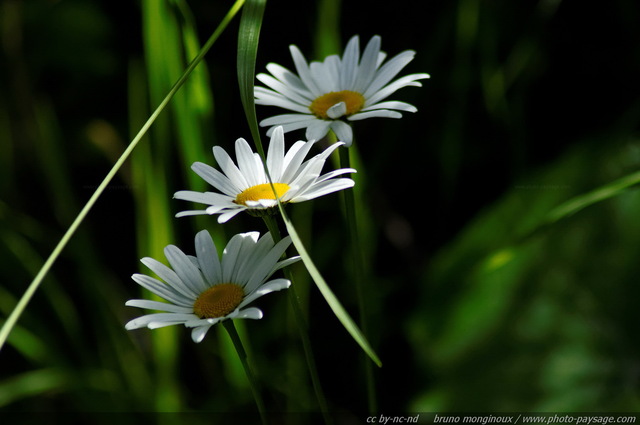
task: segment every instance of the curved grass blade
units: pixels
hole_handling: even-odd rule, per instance
[[[164,99],[152,114],[116,162],[65,233],[38,273],[29,285],[16,306],[0,330],[0,351],[4,345],[11,330],[15,325],[44,278],[47,274],[67,244],[100,196],[154,122],[188,78],[191,73],[202,60],[223,31],[244,4],[244,0],[237,0],[211,36],[198,55],[189,65],[181,77],[174,85]]]
[[[310,275],[323,296],[338,319],[364,351],[380,368],[382,363],[364,335],[349,315],[328,285],[316,267],[298,235],[293,223],[289,220],[284,211],[282,204],[278,201],[280,212],[290,237]]]
[[[238,43],[237,69],[239,86],[241,99],[252,137],[255,142],[258,152],[264,160],[265,156],[263,147],[261,141],[255,106],[254,91],[255,69],[260,29],[262,25],[262,20],[266,4],[266,0],[248,0],[245,6],[242,14],[239,28]]]
[[[613,181],[587,193],[573,198],[552,209],[547,216],[544,224],[551,224],[565,217],[573,214],[591,205],[618,195],[630,187],[640,183],[640,171],[639,171]]]

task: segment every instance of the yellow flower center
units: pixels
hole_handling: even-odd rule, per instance
[[[223,317],[235,310],[244,297],[244,289],[239,285],[231,283],[219,284],[208,289],[199,295],[193,306],[194,313],[201,319],[208,318],[214,318]]]
[[[310,111],[316,116],[322,119],[331,119],[327,114],[327,110],[333,106],[341,102],[345,102],[346,110],[345,116],[353,115],[361,110],[365,102],[364,97],[359,93],[347,90],[336,92],[330,92],[319,97],[314,100],[309,107]]]
[[[270,184],[266,183],[253,186],[238,194],[235,200],[235,203],[247,206],[247,201],[258,201],[262,199],[276,200],[276,196],[279,197],[283,196],[290,188],[286,183],[273,183],[276,192],[275,195]]]

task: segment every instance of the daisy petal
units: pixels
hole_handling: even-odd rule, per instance
[[[370,96],[366,98],[365,107],[372,105],[386,98],[401,88],[409,86],[421,87],[423,85],[416,80],[420,79],[429,78],[427,74],[413,74],[401,78],[391,83]]]
[[[239,314],[235,317],[238,318],[249,319],[258,320],[263,318],[263,314],[261,310],[257,308],[253,307],[251,307],[246,309],[239,312]]]
[[[352,90],[362,94],[371,83],[372,80],[376,74],[377,66],[377,62],[380,50],[381,40],[379,36],[373,36],[365,48],[358,72],[357,78]]]
[[[134,299],[126,302],[125,305],[135,307],[147,309],[156,310],[173,313],[193,313],[193,309],[189,307],[175,306],[177,305],[151,300]]]
[[[347,114],[347,110],[346,103],[344,102],[340,102],[336,104],[327,109],[326,113],[329,118],[333,119],[337,119]]]
[[[348,42],[343,55],[342,62],[342,66],[340,72],[340,90],[346,90],[354,87],[356,80],[358,68],[359,54],[359,36],[353,36]]]
[[[319,140],[326,136],[331,126],[331,122],[322,120],[316,120],[307,126],[306,134],[305,137],[309,140]]]
[[[402,117],[401,113],[384,109],[375,110],[359,113],[349,117],[349,121],[355,121],[362,120],[374,117],[385,118],[395,118],[397,119]]]
[[[192,339],[195,343],[199,343],[203,340],[206,335],[206,334],[212,325],[204,325],[206,326],[202,326],[194,328],[191,333]]]
[[[261,87],[257,87],[254,89],[255,101],[256,104],[269,105],[276,106],[302,113],[309,112],[308,106],[302,105],[279,93]]]
[[[284,279],[275,279],[264,284],[247,296],[245,298],[239,306],[241,308],[250,303],[256,299],[261,297],[269,293],[289,288],[291,284],[290,280]]]
[[[183,291],[184,294],[195,298],[208,287],[205,283],[199,270],[180,249],[172,245],[168,245],[164,250],[165,255],[179,279],[180,284],[174,283],[173,284],[176,289]]]
[[[317,97],[323,93],[313,79],[308,65],[307,64],[306,60],[298,48],[294,45],[290,46],[290,51],[297,71],[300,78],[314,96]]]
[[[344,146],[348,148],[352,144],[353,138],[353,131],[350,125],[342,121],[334,121],[331,125],[331,129],[335,132],[337,139],[344,142]]]
[[[415,55],[414,51],[409,50],[400,53],[381,66],[377,71],[372,81],[363,89],[364,93],[363,94],[366,99],[370,97],[384,86],[400,72],[406,65],[412,61]]]
[[[198,264],[203,275],[207,281],[207,286],[210,286],[222,280],[221,265],[215,245],[208,231],[204,230],[197,233],[195,239],[195,244]]]
[[[410,104],[404,102],[396,101],[388,101],[384,102],[381,102],[362,109],[362,111],[367,111],[379,109],[389,109],[398,110],[406,112],[413,112],[411,113],[417,112],[417,108]]]
[[[298,76],[289,70],[275,63],[269,63],[266,67],[269,72],[277,79],[286,85],[287,88],[306,98],[309,102],[313,100],[313,96],[309,90]]]

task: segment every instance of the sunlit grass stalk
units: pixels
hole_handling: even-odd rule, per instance
[[[231,339],[236,350],[243,367],[251,388],[255,402],[261,418],[262,424],[265,425],[268,423],[265,406],[260,393],[258,383],[248,362],[246,352],[233,322],[233,320],[225,320],[223,324]]]
[[[198,55],[189,65],[183,74],[170,90],[168,94],[152,114],[107,174],[58,243],[38,273],[29,285],[16,306],[0,330],[0,351],[4,345],[9,334],[47,274],[78,228],[116,174],[154,122],[185,82],[196,67],[202,60],[214,43],[243,5],[246,0],[237,0],[211,36],[207,41]]]
[[[369,337],[368,315],[367,302],[364,287],[364,270],[363,251],[358,227],[358,223],[356,209],[356,198],[353,190],[344,190],[342,194],[344,201],[347,225],[349,229],[350,242],[350,248],[352,252],[353,268],[353,276],[356,289],[359,312],[360,326],[365,337]],[[373,368],[371,363],[365,356],[364,361],[365,374],[369,412],[374,415],[377,411],[377,401]],[[350,152],[355,146],[348,149],[339,149],[340,168],[351,168]]]
[[[307,322],[297,293],[293,274],[290,268],[285,268],[285,274],[292,284],[287,292],[295,318],[296,326],[299,332],[303,348],[308,369],[318,404],[325,421],[325,423],[329,424],[333,423],[329,412],[327,403],[317,370],[315,359],[309,338]],[[279,242],[282,238],[277,222],[272,216],[265,216],[263,219],[273,238],[275,243]]]

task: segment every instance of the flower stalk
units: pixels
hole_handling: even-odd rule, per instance
[[[356,212],[356,203],[354,191],[343,191],[343,196],[347,223],[349,230],[353,262],[354,278],[356,288],[359,311],[360,326],[365,337],[369,338],[368,312],[364,286],[364,269],[362,253],[363,252],[358,227],[358,222]],[[375,382],[372,365],[368,358],[364,355],[364,362],[367,391],[367,396],[369,411],[371,415],[377,413],[377,400],[375,386]],[[350,167],[350,149],[341,149],[339,152],[340,167]]]
[[[233,322],[233,320],[225,320],[223,323],[225,329],[228,333],[231,339],[242,365],[250,385],[251,390],[263,425],[267,425],[268,423],[266,410],[260,391],[258,383],[248,362],[247,354]]]
[[[308,333],[307,323],[295,287],[294,277],[289,267],[284,270],[285,276],[291,283],[288,295],[295,318],[296,326],[298,330],[303,347],[307,366],[318,404],[327,425],[334,423],[329,414],[327,402],[320,381],[311,344]],[[263,219],[276,244],[281,238],[281,236],[277,221],[271,216],[264,216]]]

